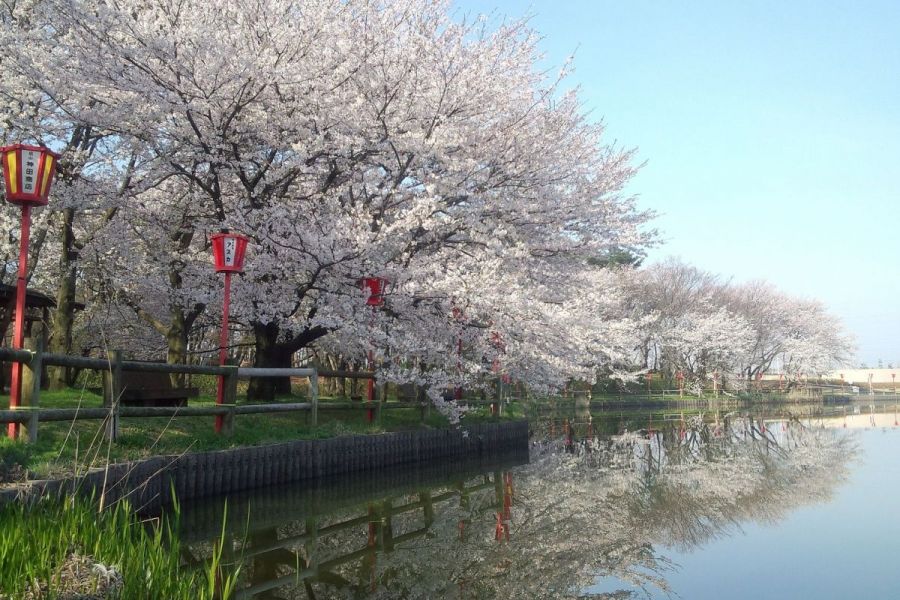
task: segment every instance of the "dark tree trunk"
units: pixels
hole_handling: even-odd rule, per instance
[[[294,353],[307,346],[314,341],[327,334],[328,330],[319,326],[309,328],[295,335],[290,335],[279,341],[280,328],[276,322],[266,324],[256,323],[252,324],[255,339],[255,357],[254,366],[262,368],[292,368],[292,360]],[[248,390],[248,399],[263,401],[272,401],[276,394],[290,395],[290,377],[277,377],[275,378],[252,378]]]
[[[188,329],[186,325],[184,312],[178,308],[171,311],[171,323],[166,333],[167,349],[167,364],[186,364],[187,360],[188,334]],[[170,378],[171,384],[177,388],[184,387],[185,383],[185,374],[181,373],[171,373]]]
[[[290,344],[278,344],[279,329],[276,322],[265,324],[254,323],[253,328],[255,340],[255,357],[254,366],[262,368],[290,368],[292,364],[293,349]],[[289,377],[263,377],[258,378],[251,378],[247,395],[249,400],[272,402],[276,395],[289,395],[291,390]]]
[[[58,285],[56,299],[57,305],[53,315],[49,349],[50,353],[71,354],[73,333],[75,296],[76,292],[76,269],[77,255],[73,227],[76,212],[72,208],[63,210],[63,223],[61,231],[62,248],[60,254],[59,264],[61,277]],[[66,367],[50,366],[48,372],[50,389],[58,390],[66,387],[73,381],[69,371]]]

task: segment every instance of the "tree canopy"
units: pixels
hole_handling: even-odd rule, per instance
[[[256,365],[287,366],[299,349],[335,354],[358,363],[370,350],[378,354],[381,380],[425,384],[436,402],[446,387],[479,381],[495,367],[538,390],[558,387],[571,378],[591,379],[600,367],[645,367],[651,354],[699,374],[714,368],[755,372],[768,368],[779,351],[797,373],[821,369],[834,357],[835,325],[815,302],[790,301],[763,287],[684,291],[685,299],[664,297],[681,291],[662,282],[677,270],[640,266],[646,250],[655,240],[648,213],[624,189],[636,171],[631,151],[604,140],[603,125],[586,118],[577,90],[566,89],[567,64],[557,74],[539,70],[538,36],[523,20],[494,25],[483,18],[450,18],[447,1],[275,0],[213,4],[196,0],[36,0],[1,5],[0,132],[3,140],[40,143],[63,153],[50,209],[38,212],[32,281],[58,293],[53,337],[61,351],[114,345],[136,354],[165,352],[172,363],[213,347],[221,284],[210,267],[209,235],[226,227],[252,238],[246,269],[234,292],[235,339],[252,341]],[[360,279],[375,276],[388,280],[384,310],[367,307]],[[0,217],[9,234],[1,246],[8,266],[15,261],[16,212],[6,205]],[[760,327],[771,322],[768,310],[794,315],[777,331]],[[68,307],[78,293],[89,307],[76,324]],[[461,343],[460,364],[447,356]]]

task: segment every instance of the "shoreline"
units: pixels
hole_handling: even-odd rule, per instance
[[[28,502],[49,494],[54,495],[75,492],[83,496],[102,497],[106,505],[127,497],[139,511],[153,510],[171,503],[174,496],[179,502],[307,480],[316,480],[356,472],[372,472],[390,467],[428,463],[440,460],[465,460],[482,458],[515,450],[527,450],[529,426],[527,419],[497,423],[477,424],[461,429],[420,430],[297,441],[205,452],[158,456],[136,461],[113,464],[77,477],[32,481],[0,491],[0,505],[10,502]]]

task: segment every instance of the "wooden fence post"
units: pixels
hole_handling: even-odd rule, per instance
[[[311,424],[314,428],[318,423],[318,399],[319,395],[318,386],[318,375],[317,371],[315,371],[310,377],[310,398],[312,406],[311,409]]]
[[[238,366],[226,366],[227,372],[224,378],[224,406],[228,408],[228,412],[224,415],[223,424],[223,432],[227,435],[233,434],[235,409],[237,400]]]
[[[317,518],[307,518],[305,521],[305,532],[307,537],[304,544],[307,557],[307,568],[315,570],[318,570],[319,560],[317,551],[318,526],[318,522]]]
[[[394,549],[394,540],[392,514],[392,499],[388,498],[382,502],[382,533],[380,543],[382,551],[391,553]]]
[[[423,510],[423,518],[425,527],[428,528],[434,523],[434,509],[430,491],[427,489],[423,489],[418,492],[419,499]]]
[[[25,339],[25,347],[32,351],[32,356],[30,362],[23,364],[22,375],[22,406],[29,408],[29,419],[27,424],[23,424],[24,431],[20,432],[22,437],[27,436],[29,443],[37,442],[41,383],[42,377],[42,368],[44,344],[42,338],[38,337]]]
[[[122,395],[122,350],[107,351],[108,367],[103,373],[104,383],[104,406],[110,410],[107,418],[106,437],[111,441],[116,441],[119,434],[119,405]]]

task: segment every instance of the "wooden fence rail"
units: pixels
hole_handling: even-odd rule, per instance
[[[249,585],[237,591],[234,597],[239,600],[249,599],[286,585],[293,585],[313,579],[319,582],[335,580],[321,577],[339,566],[363,559],[358,571],[365,586],[375,586],[374,570],[378,554],[391,554],[400,544],[434,533],[434,505],[491,490],[493,496],[505,473],[495,472],[484,476],[485,482],[467,486],[465,481],[458,482],[454,489],[433,495],[430,489],[419,490],[417,500],[397,507],[392,505],[393,497],[369,502],[363,515],[321,527],[322,516],[312,515],[303,519],[304,533],[280,538],[276,529],[261,530],[265,537],[251,532],[238,542],[240,549],[229,564],[253,564],[254,559],[279,551],[283,556],[295,558],[281,564],[294,567],[291,573],[279,576],[250,578]],[[364,547],[322,560],[322,555],[330,550],[328,539],[338,532],[362,527],[367,528],[361,533],[369,539]],[[478,505],[462,523],[474,522],[487,513],[501,513],[507,509],[502,492],[499,496]],[[411,512],[410,521],[417,528],[395,536],[393,518]],[[187,568],[205,571],[209,569],[209,560],[190,561]],[[309,561],[301,559],[296,550],[299,545],[303,546]],[[232,548],[235,540],[229,536],[226,542]],[[296,525],[301,525],[298,518]]]
[[[320,376],[349,377],[367,379],[375,377],[373,372],[318,371],[314,368],[245,368],[241,367],[174,364],[123,360],[121,351],[110,351],[106,359],[71,356],[44,352],[39,341],[36,350],[0,348],[0,362],[18,362],[25,365],[23,383],[23,404],[12,409],[0,410],[0,423],[17,423],[22,425],[29,443],[37,441],[39,421],[107,420],[105,435],[114,442],[119,436],[119,418],[180,417],[204,417],[220,415],[224,417],[223,431],[228,435],[232,430],[235,415],[309,412],[311,426],[318,425],[319,407],[329,410],[357,410],[372,408],[362,404],[349,402],[319,402],[318,381]],[[225,403],[214,406],[133,407],[119,405],[123,390],[122,371],[157,373],[207,375],[219,376],[224,379]],[[79,368],[103,372],[104,407],[80,408],[40,408],[41,368],[48,365]],[[237,404],[237,380],[252,377],[309,377],[309,402],[283,403]],[[383,390],[377,406],[378,415],[382,409],[409,408],[422,408],[422,402],[402,402],[385,404]]]
[[[251,404],[234,406],[172,407],[119,407],[118,412],[119,416],[128,418],[139,417],[187,417],[225,415],[232,412],[237,415],[256,414],[269,414],[287,412],[311,411],[314,403],[283,403],[281,404]],[[8,409],[0,410],[0,422],[5,423],[13,422],[27,423],[32,413],[38,412],[42,421],[103,420],[111,414],[109,408],[51,409],[41,409],[29,407],[21,407],[13,410]],[[365,405],[352,405],[348,403],[322,403],[318,405],[328,410],[358,410],[365,409]],[[419,403],[391,403],[384,406],[385,409],[420,408]]]

